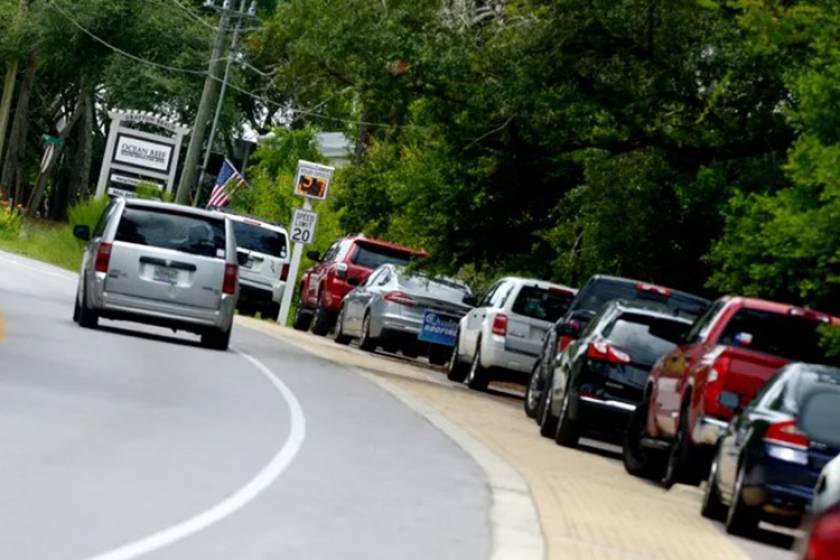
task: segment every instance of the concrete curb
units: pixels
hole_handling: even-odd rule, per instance
[[[517,470],[431,406],[388,381],[375,374],[360,368],[352,367],[358,374],[383,388],[427,420],[451,439],[478,463],[487,476],[491,497],[490,520],[493,538],[491,560],[542,560],[545,556],[545,545],[537,509],[525,480]]]

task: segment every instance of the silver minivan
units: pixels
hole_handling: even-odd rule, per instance
[[[86,241],[77,290],[74,320],[84,327],[96,328],[99,318],[131,321],[194,332],[200,335],[202,344],[210,348],[225,350],[229,344],[233,316],[239,290],[236,242],[232,223],[222,214],[179,205],[134,199],[114,198],[108,205],[92,233],[86,225],[74,227],[74,235]]]

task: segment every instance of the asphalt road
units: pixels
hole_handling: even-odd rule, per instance
[[[83,330],[71,321],[75,283],[71,274],[0,252],[0,474],[3,478],[0,513],[0,557],[20,560],[166,558],[190,559],[323,558],[487,558],[490,551],[489,494],[482,470],[446,436],[385,391],[347,369],[245,328],[234,329],[233,351],[223,353],[199,348],[196,337],[127,323],[105,322],[100,330]]]

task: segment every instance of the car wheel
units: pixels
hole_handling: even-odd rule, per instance
[[[553,399],[553,380],[547,380],[545,386],[541,403],[540,426],[539,430],[541,436],[548,438],[552,438],[556,432],[558,419],[553,415],[551,410]]]
[[[622,453],[625,470],[631,475],[652,480],[661,479],[664,474],[665,466],[663,452],[643,446],[642,441],[646,436],[647,400],[643,400],[637,407],[630,417],[624,439]]]
[[[562,402],[556,425],[556,429],[554,435],[555,442],[560,445],[568,447],[572,447],[576,446],[580,437],[580,433],[578,425],[570,416],[570,412],[572,397],[572,390],[568,383]]]
[[[378,345],[377,341],[370,335],[370,317],[369,313],[366,313],[363,320],[361,337],[359,343],[360,349],[370,352],[374,352]]]
[[[86,291],[82,280],[82,291],[80,295],[78,321],[79,325],[85,328],[95,329],[98,325],[99,315],[87,306],[86,297]]]
[[[447,377],[450,381],[457,382],[463,382],[465,379],[469,371],[469,365],[459,360],[458,352],[459,342],[459,338],[456,336],[456,342],[450,357],[447,370]]]
[[[697,486],[700,481],[697,475],[698,469],[692,459],[694,452],[689,433],[687,420],[688,416],[688,410],[684,408],[680,416],[680,424],[669,454],[665,472],[661,484],[666,488],[670,488],[677,483],[684,483]]]
[[[312,321],[312,314],[304,311],[301,303],[299,302],[297,307],[293,321],[292,326],[295,330],[304,331],[308,330]]]
[[[446,346],[432,344],[429,348],[428,359],[430,364],[440,366],[447,364],[449,361],[450,356],[455,350]]]
[[[333,321],[330,312],[323,306],[323,302],[319,300],[319,302],[312,320],[312,324],[310,330],[313,334],[320,336],[326,336],[333,326]]]
[[[538,360],[532,369],[524,400],[524,410],[526,415],[530,418],[536,418],[539,408],[539,404],[541,397],[541,393],[539,390],[539,380],[540,366],[541,362]]]
[[[716,457],[711,466],[704,493],[701,510],[701,514],[706,518],[718,521],[723,520],[726,514],[726,508],[721,500],[718,485],[719,458]]]
[[[73,321],[77,323],[79,323],[80,310],[78,289],[77,291],[74,303]]]
[[[232,330],[232,326],[223,331],[219,330],[205,332],[201,336],[201,344],[207,348],[215,350],[225,351],[228,349]]]
[[[338,316],[336,323],[334,335],[334,341],[341,345],[347,345],[352,341],[352,337],[344,334],[343,331],[344,307],[342,306],[341,310]]]
[[[471,389],[479,391],[483,391],[487,389],[489,382],[487,371],[481,364],[480,353],[480,341],[479,341],[468,373],[466,379],[467,386]]]
[[[747,505],[743,500],[743,489],[746,470],[742,465],[738,472],[735,488],[727,514],[726,521],[726,529],[728,533],[741,536],[749,537],[758,529],[759,517],[757,510]]]

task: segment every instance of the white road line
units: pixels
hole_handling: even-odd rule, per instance
[[[60,268],[45,264],[31,259],[0,251],[0,255],[4,260],[22,268],[39,273],[63,279],[69,281],[77,281],[78,275]],[[30,263],[38,263],[37,267]]]
[[[257,359],[241,351],[233,350],[247,360],[269,380],[287,402],[290,414],[290,431],[287,440],[266,466],[244,486],[224,500],[207,510],[168,528],[163,529],[153,534],[110,551],[104,552],[86,560],[130,560],[171,545],[209,527],[233,514],[256,498],[272,484],[294,460],[305,439],[305,417],[298,401],[286,384]]]

